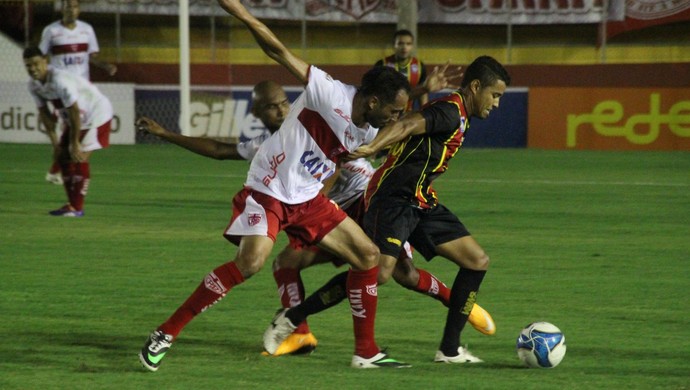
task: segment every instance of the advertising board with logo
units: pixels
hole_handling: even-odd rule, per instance
[[[186,126],[179,123],[180,113],[180,95],[178,86],[155,86],[147,87],[139,86],[135,92],[137,115],[150,117],[158,122],[167,129],[196,137],[206,137],[224,140],[244,141],[262,135],[267,130],[261,121],[251,114],[251,104],[252,86],[218,87],[193,87],[191,92],[190,113],[190,123]],[[299,87],[283,87],[291,103],[297,98],[303,89]],[[157,138],[137,133],[137,143],[158,142]]]
[[[690,150],[690,89],[686,88],[530,88],[528,118],[528,147],[551,149],[633,150]]]
[[[256,137],[267,131],[261,122],[251,114],[251,86],[236,86],[230,88],[194,87],[191,93],[190,124],[185,129],[190,136],[242,141]],[[527,88],[509,88],[501,100],[499,109],[494,110],[486,120],[472,119],[470,129],[464,143],[465,147],[525,147],[527,134]],[[156,120],[165,128],[178,132],[182,131],[179,121],[179,89],[174,86],[158,86],[144,87],[140,86],[135,90],[137,112],[138,116],[148,116]],[[296,100],[303,89],[302,87],[284,87],[288,98],[292,102]],[[160,142],[156,137],[137,133],[137,143]],[[430,99],[444,95],[444,93],[433,93]]]

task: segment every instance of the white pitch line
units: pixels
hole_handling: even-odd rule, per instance
[[[579,181],[557,180],[514,180],[492,179],[456,179],[445,177],[439,180],[446,181],[468,183],[499,184],[531,184],[554,185],[577,186],[603,186],[607,185],[614,186],[621,186],[674,187],[690,187],[690,182],[686,183],[652,182],[643,182],[635,181],[631,182],[617,181],[612,182],[606,181]]]
[[[630,182],[620,181],[595,181],[591,180],[585,181],[561,180],[516,180],[494,179],[470,179],[454,178],[450,176],[445,176],[440,179],[440,182],[476,183],[489,184],[530,184],[553,185],[576,186],[626,186],[649,187],[690,187],[690,181],[686,183],[680,182],[669,182],[635,181]],[[198,174],[165,173],[153,172],[124,173],[118,172],[113,172],[98,170],[98,177],[109,176],[119,176],[160,177],[179,177],[230,178],[246,178],[246,173],[236,174],[231,173],[220,175]],[[10,169],[0,173],[17,173],[35,175],[39,175],[41,171],[14,169]]]

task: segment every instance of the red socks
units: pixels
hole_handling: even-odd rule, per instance
[[[69,204],[76,210],[79,211],[83,210],[84,200],[87,193],[90,179],[90,166],[88,162],[76,163],[71,162],[61,166],[63,179],[63,184],[67,194]]]
[[[300,270],[287,268],[275,270],[273,275],[278,287],[278,291],[281,301],[282,306],[285,308],[290,308],[299,305],[305,298],[304,286],[300,274]],[[306,334],[311,332],[306,320],[299,324],[294,332],[300,334]]]
[[[50,165],[49,173],[54,174],[61,172],[61,168],[59,164],[57,162],[53,162],[51,166]]]
[[[450,289],[433,275],[422,269],[417,269],[419,276],[418,284],[414,290],[421,293],[428,295],[440,301],[447,307],[449,306],[450,296]]]
[[[355,342],[355,355],[365,358],[369,358],[375,356],[380,351],[375,341],[374,332],[375,317],[377,308],[377,279],[379,267],[377,267],[364,271],[350,269],[348,275],[346,284],[348,297],[350,304],[353,319]]]
[[[244,279],[241,273],[234,262],[229,262],[218,267],[206,276],[202,282],[192,294],[175,312],[169,319],[158,328],[160,330],[167,334],[171,334],[175,339],[181,331],[195,316],[204,311],[224,297],[233,287],[242,283]]]

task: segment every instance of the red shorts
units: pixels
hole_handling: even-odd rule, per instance
[[[288,236],[290,246],[295,249],[299,249],[317,244],[326,235],[348,217],[333,201],[321,194],[306,202],[294,205],[286,204],[272,197],[249,188],[245,187],[233,197],[233,212],[231,220],[224,232],[224,237],[238,246],[242,237],[252,235],[268,236],[275,242],[278,233],[283,229]]]
[[[354,202],[343,211],[359,225],[361,225],[365,210],[364,196],[360,196],[360,198]],[[403,245],[398,259],[403,260],[407,258],[412,259],[413,257],[413,249],[410,244],[406,241]],[[339,267],[347,263],[339,258],[335,257],[330,260],[335,267]],[[304,249],[316,252],[321,252],[325,254],[322,256],[330,256],[326,254],[326,252],[315,246]]]

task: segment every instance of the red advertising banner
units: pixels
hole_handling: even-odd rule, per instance
[[[528,107],[528,147],[550,149],[625,150],[690,150],[690,89],[686,88],[530,88]]]
[[[611,10],[623,9],[621,0],[529,0],[418,0],[418,23],[473,24],[555,24],[600,23],[605,15],[620,21],[621,16]],[[406,0],[246,0],[242,2],[253,15],[261,19],[278,19],[335,22],[394,23],[398,22],[398,4]],[[179,15],[179,0],[80,0],[80,8],[82,12]],[[207,15],[228,16],[219,6],[216,0],[188,0],[190,15]],[[55,0],[56,11],[60,8],[61,0]],[[604,8],[606,4],[610,5],[608,11]]]
[[[606,24],[606,34],[607,38],[629,31],[641,29],[647,27],[683,21],[690,21],[690,0],[626,0],[625,5],[625,19],[622,21],[611,21]]]

